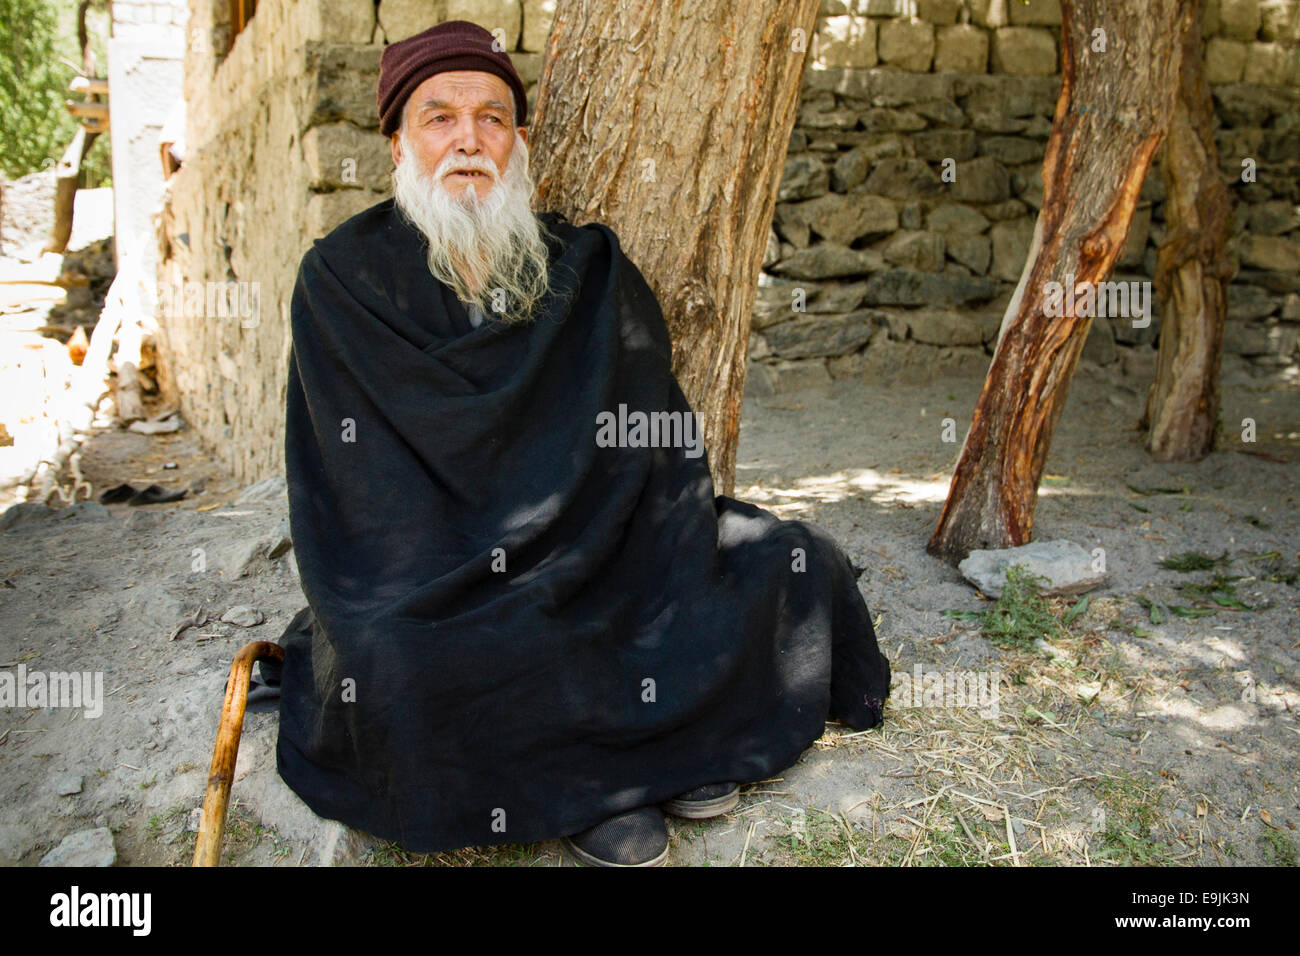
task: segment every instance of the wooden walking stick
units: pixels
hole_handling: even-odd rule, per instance
[[[238,652],[232,663],[206,791],[200,827],[192,866],[218,866],[226,819],[229,794],[233,778],[253,665],[258,660],[284,661],[284,650],[280,645],[270,642],[249,642]]]

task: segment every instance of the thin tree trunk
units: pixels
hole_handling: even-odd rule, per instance
[[[1234,269],[1225,251],[1233,228],[1232,196],[1221,176],[1213,133],[1214,109],[1201,54],[1200,20],[1203,0],[1195,0],[1184,9],[1185,30],[1178,94],[1161,164],[1166,193],[1165,210],[1167,236],[1158,253],[1155,283],[1160,302],[1161,320],[1156,376],[1148,395],[1145,423],[1150,427],[1146,445],[1153,457],[1165,461],[1196,461],[1213,451],[1220,404],[1219,384],[1227,288]]]
[[[54,223],[43,252],[64,253],[71,236],[75,204],[82,162],[99,133],[86,131],[84,125],[79,125],[77,131],[56,167],[56,185],[54,201]],[[87,77],[95,76],[95,58],[91,47],[86,19],[91,0],[81,0],[77,12],[78,41],[82,52],[82,74]],[[85,100],[92,101],[97,98],[87,94]]]
[[[99,133],[87,133],[84,126],[79,125],[75,134],[56,167],[56,184],[54,202],[54,222],[44,252],[64,253],[71,236],[76,195],[83,158]]]
[[[612,228],[658,298],[674,345],[673,369],[702,425],[717,492],[732,493],[751,313],[778,185],[796,112],[818,0],[771,0],[750,4],[704,4],[687,0],[559,0],[550,35],[531,138],[541,208],[561,211],[574,223],[598,221]]]
[[[1063,317],[1046,315],[1050,283],[1098,283],[1106,278],[1122,250],[1144,177],[1167,131],[1179,69],[1181,9],[1189,0],[1134,0],[1120,5],[1106,0],[1062,0],[1062,86],[1043,165],[1044,196],[1030,252],[1018,288],[1004,316],[995,354],[958,462],[943,511],[926,550],[955,564],[974,549],[1018,546],[1031,540],[1038,487],[1055,428],[1065,404],[1070,380],[1091,325],[1091,316],[1067,305]],[[1097,50],[1098,30],[1104,30],[1105,51]]]

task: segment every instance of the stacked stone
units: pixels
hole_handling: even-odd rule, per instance
[[[1006,304],[1020,277],[1042,199],[1041,164],[1059,89],[1060,9],[1056,0],[1011,3],[987,0],[825,0],[778,199],[754,315],[748,383],[755,394],[803,387],[846,376],[924,381],[936,375],[984,375]],[[1215,89],[1218,144],[1225,178],[1239,201],[1234,248],[1242,269],[1230,287],[1225,350],[1241,371],[1268,375],[1295,363],[1299,314],[1300,89],[1281,86],[1290,76],[1275,72]],[[1213,39],[1224,31],[1245,49],[1244,30],[1261,39],[1247,52],[1277,59],[1270,43],[1290,56],[1298,51],[1299,0],[1210,0],[1204,30]],[[1096,319],[1083,354],[1085,361],[1148,380],[1153,375],[1159,324],[1156,306],[1149,326],[1128,318]],[[1164,191],[1157,167],[1147,178],[1113,281],[1153,281],[1157,245],[1164,236]],[[1241,179],[1246,158],[1255,166],[1255,182]]]

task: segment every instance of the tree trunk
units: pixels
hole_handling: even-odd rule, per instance
[[[1090,285],[1079,290],[1081,296],[1107,277],[1122,250],[1144,177],[1167,131],[1178,74],[1183,8],[1191,0],[1147,0],[1116,4],[1107,0],[1062,0],[1062,85],[1043,165],[1044,199],[1021,280],[1004,316],[995,354],[955,471],[949,494],[927,551],[956,564],[973,549],[1014,547],[1031,540],[1037,489],[1072,374],[1092,323],[1092,311],[1075,307],[1069,283]],[[1064,315],[1049,316],[1051,282],[1065,289]]]
[[[1202,60],[1200,21],[1203,0],[1195,0],[1184,9],[1185,30],[1178,93],[1161,164],[1166,193],[1167,236],[1158,253],[1155,283],[1160,302],[1161,320],[1157,369],[1148,397],[1145,422],[1149,427],[1147,447],[1153,457],[1165,461],[1197,461],[1213,451],[1220,404],[1219,382],[1227,289],[1234,268],[1225,251],[1234,226],[1231,194],[1221,176],[1213,132],[1214,110]]]
[[[783,164],[796,113],[818,0],[772,0],[751,4],[703,4],[681,0],[560,0],[553,20],[530,139],[541,208],[561,211],[574,223],[598,221],[612,228],[658,298],[674,345],[673,370],[702,425],[717,492],[732,493],[751,313]]]
[[[82,162],[89,148],[99,134],[87,132],[84,126],[79,125],[73,139],[69,144],[56,167],[56,184],[54,202],[54,222],[44,252],[63,253],[71,236],[76,195]]]

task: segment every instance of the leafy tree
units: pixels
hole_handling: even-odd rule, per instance
[[[67,112],[63,102],[69,97],[68,85],[75,72],[68,62],[80,63],[81,55],[76,36],[76,0],[0,0],[0,171],[12,179],[55,164],[76,130],[77,120]],[[108,136],[100,136],[105,145],[88,153],[82,165],[85,185],[99,185],[107,182],[109,170]],[[97,53],[103,46],[103,38],[95,37]]]

